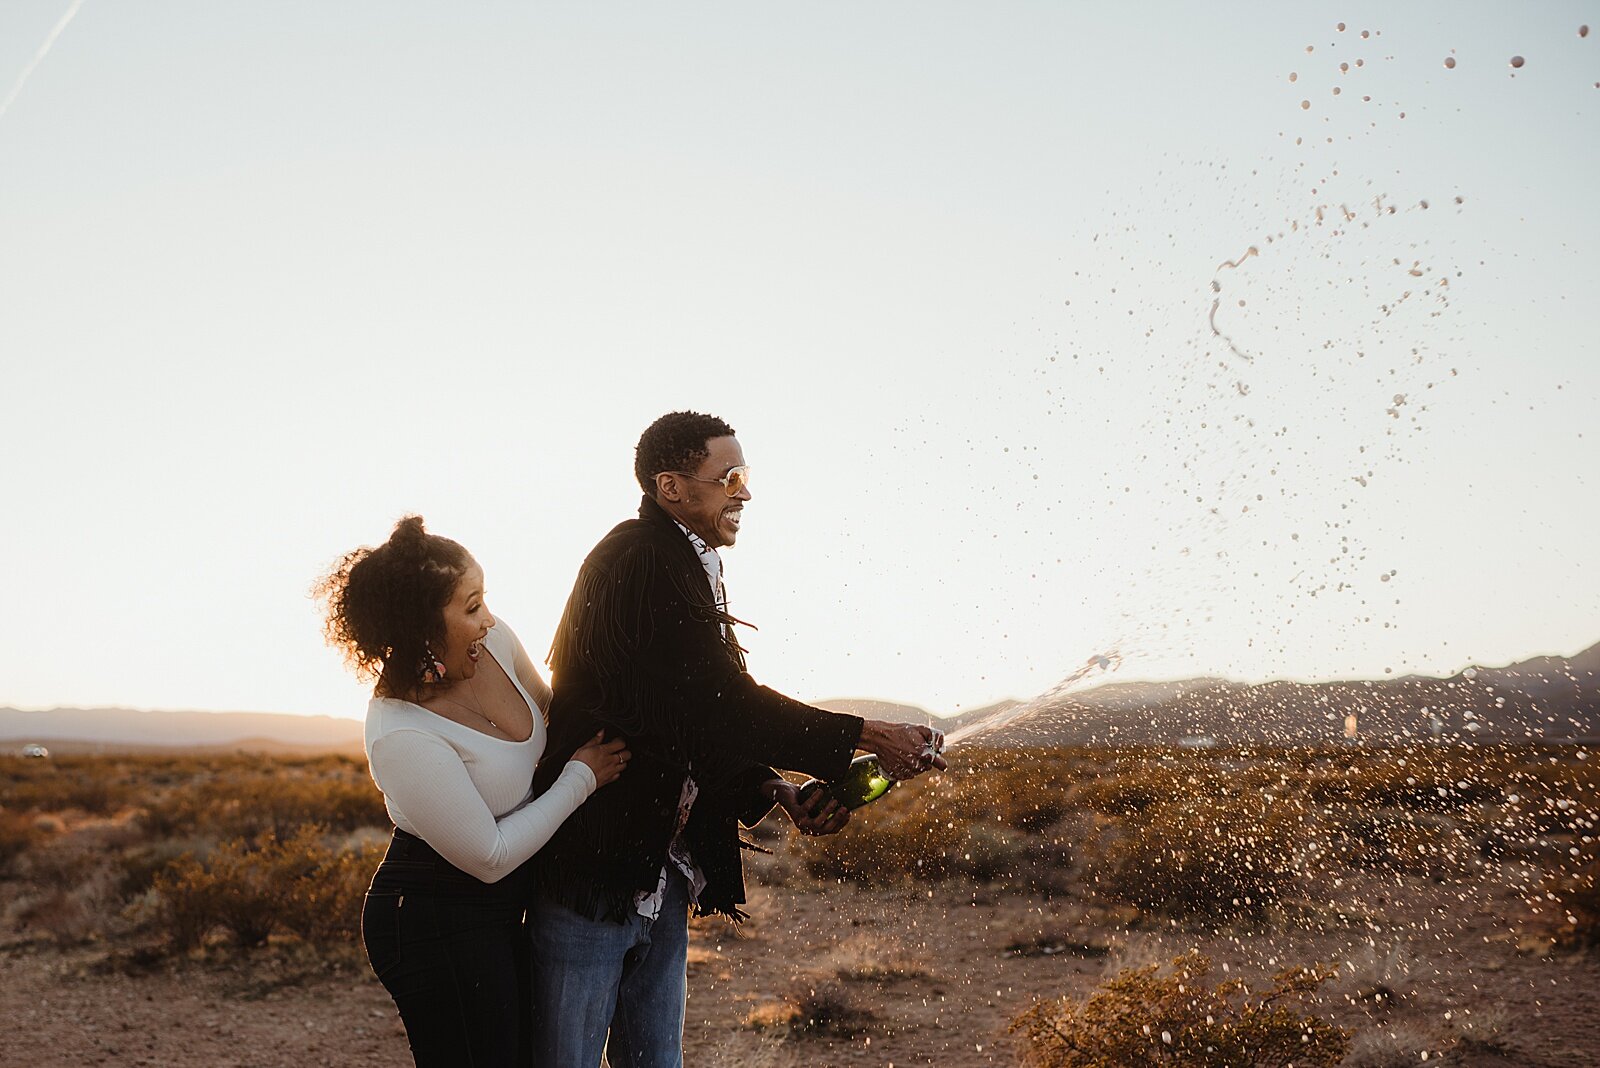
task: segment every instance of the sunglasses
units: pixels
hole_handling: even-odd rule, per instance
[[[734,498],[748,487],[750,478],[750,468],[747,464],[730,468],[722,478],[705,478],[684,472],[671,472],[696,481],[721,484],[728,498]]]

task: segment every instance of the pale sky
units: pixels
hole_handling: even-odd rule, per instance
[[[308,585],[344,549],[377,542],[408,511],[470,548],[487,570],[490,606],[542,654],[583,554],[638,504],[630,463],[638,432],[661,412],[690,406],[730,420],[756,473],[740,544],[724,554],[734,612],[762,629],[746,638],[756,678],[801,697],[876,696],[948,712],[1043,690],[1097,652],[1123,653],[1122,677],[1374,677],[1579,650],[1600,639],[1600,426],[1595,294],[1600,291],[1600,3],[1363,5],[727,4],[110,3],[65,1],[11,0],[0,8],[0,427],[6,483],[0,526],[0,706],[102,705],[362,715],[366,693],[323,644]]]

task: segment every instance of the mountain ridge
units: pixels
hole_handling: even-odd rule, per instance
[[[1245,684],[1211,676],[1165,682],[1115,681],[1035,704],[1007,699],[947,718],[915,705],[872,698],[828,698],[817,706],[868,718],[934,724],[948,733],[1022,708],[1025,712],[981,737],[996,744],[1161,744],[1196,739],[1231,741],[1325,742],[1346,737],[1346,716],[1355,715],[1355,738],[1374,740],[1439,737],[1487,740],[1539,738],[1557,740],[1600,737],[1600,646],[1599,642],[1568,657],[1538,656],[1499,667],[1471,666],[1449,677],[1413,676],[1382,680],[1339,680],[1311,683],[1283,680]],[[36,712],[0,707],[0,746],[47,744],[67,750],[234,749],[259,752],[362,751],[363,721],[322,715],[60,707]]]

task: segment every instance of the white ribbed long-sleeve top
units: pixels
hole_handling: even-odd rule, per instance
[[[516,639],[503,622],[495,622],[482,646],[503,669],[532,711],[533,730],[528,739],[516,742],[498,738],[445,718],[411,702],[387,698],[371,699],[365,725],[365,748],[374,781],[383,794],[387,811],[396,826],[423,839],[451,864],[486,883],[495,883],[527,860],[545,844],[559,826],[597,788],[593,771],[580,761],[569,761],[549,790],[530,801],[532,775],[545,746],[546,732],[541,710],[515,672]]]

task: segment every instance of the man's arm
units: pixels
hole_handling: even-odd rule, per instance
[[[632,544],[610,543],[602,560],[594,553],[581,571],[551,651],[559,678],[563,661],[582,665],[582,675],[600,685],[644,671],[656,711],[671,719],[656,724],[700,752],[747,763],[794,768],[827,780],[842,775],[858,745],[872,746],[891,773],[905,779],[930,765],[919,755],[932,738],[927,728],[872,722],[811,707],[756,683],[722,644],[719,622],[707,615],[707,604],[691,603],[685,581],[655,545],[624,525],[607,538],[628,538]]]
[[[655,640],[649,665],[667,688],[676,687],[690,699],[683,705],[697,710],[689,727],[697,730],[702,744],[762,763],[805,771],[825,780],[842,776],[855,749],[876,752],[889,774],[904,780],[945,763],[936,753],[937,732],[924,726],[863,719],[817,709],[759,684],[730,658],[717,635],[718,623],[698,618],[663,568],[654,576],[648,601]]]

